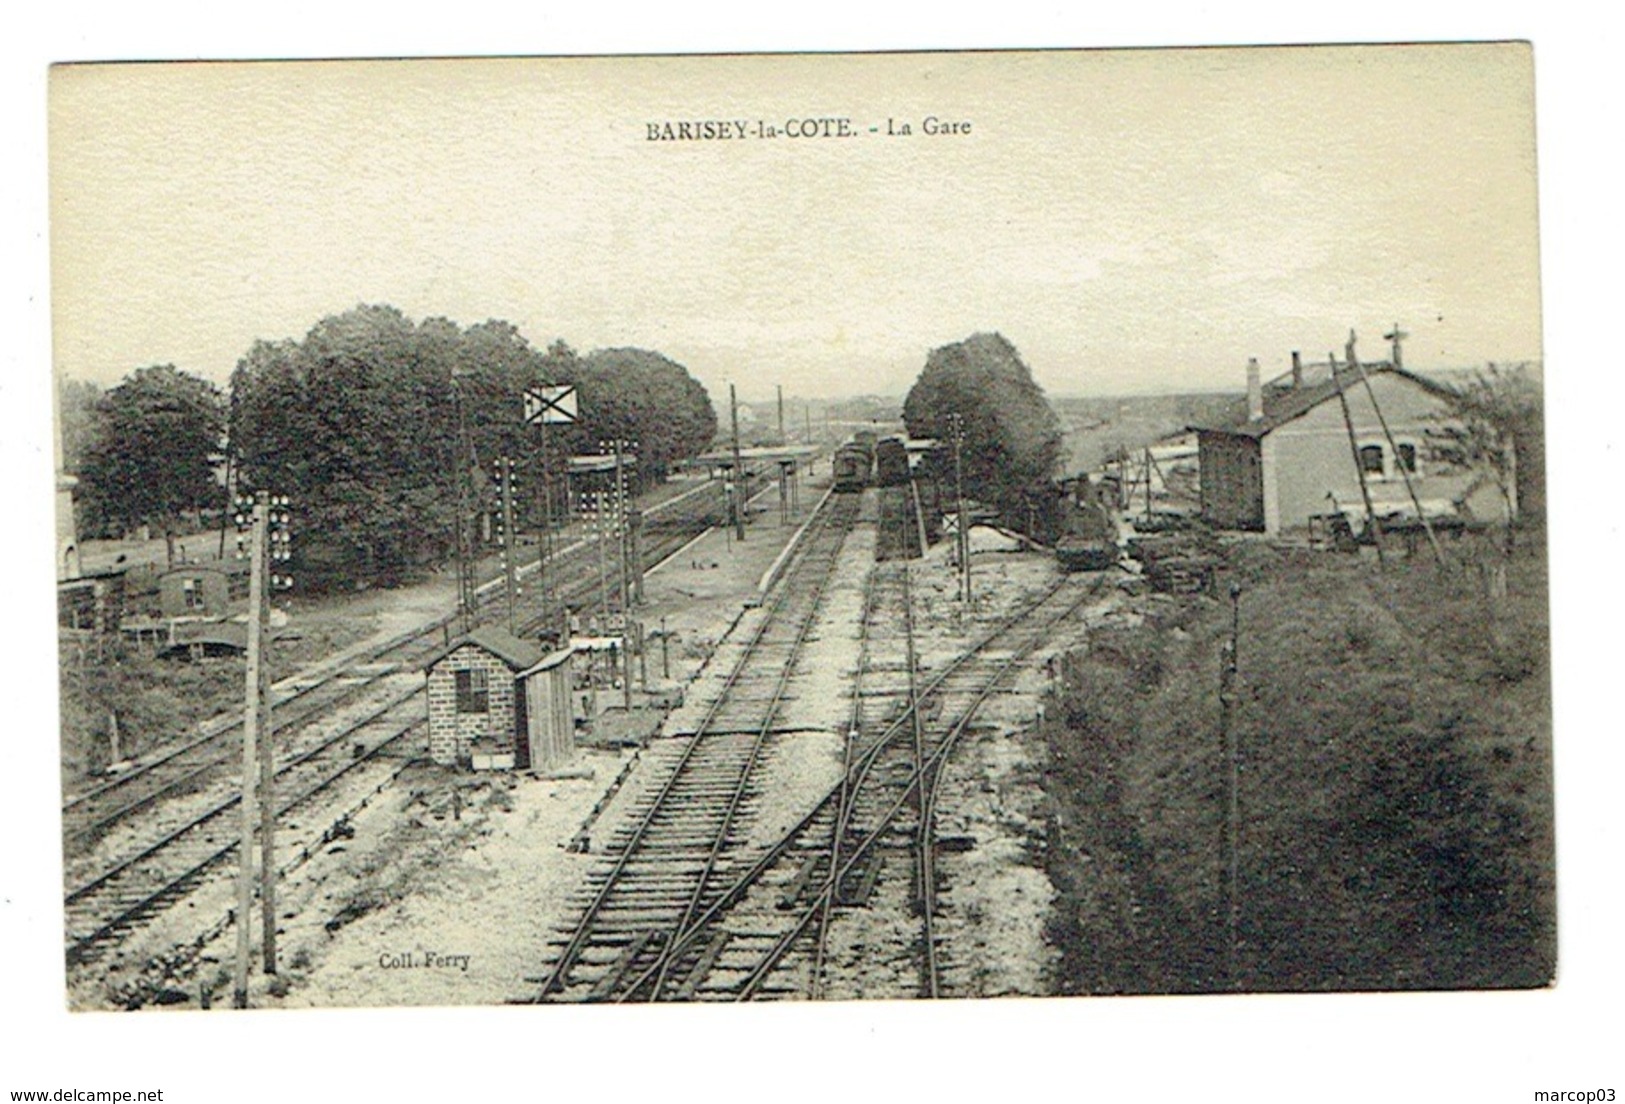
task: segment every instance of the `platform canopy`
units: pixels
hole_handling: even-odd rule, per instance
[[[569,457],[568,469],[571,474],[586,474],[612,472],[616,468],[617,460],[613,455],[586,455]],[[636,455],[623,453],[620,463],[623,469],[636,466]]]
[[[784,445],[741,448],[738,453],[742,463],[779,463],[788,464],[816,456],[821,450],[815,445]],[[694,458],[694,462],[704,463],[714,467],[729,469],[733,466],[733,453],[731,449],[717,449],[702,454]]]

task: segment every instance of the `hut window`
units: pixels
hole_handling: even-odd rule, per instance
[[[1358,451],[1360,465],[1363,472],[1380,476],[1385,473],[1384,458],[1384,452],[1382,446],[1377,444],[1368,444],[1360,447]]]
[[[182,581],[183,607],[189,610],[202,609],[205,604],[203,592],[200,584],[201,580],[197,578],[187,578]]]
[[[489,707],[488,672],[478,669],[463,669],[455,672],[457,709],[458,713],[488,713]]]
[[[1396,446],[1396,454],[1397,464],[1400,469],[1413,475],[1417,472],[1418,452],[1416,445],[1410,442],[1398,442]]]

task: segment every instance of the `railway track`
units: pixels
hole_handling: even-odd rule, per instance
[[[240,716],[222,716],[192,738],[63,803],[67,965],[94,962],[129,931],[139,928],[216,873],[236,851]],[[274,698],[274,739],[278,745],[278,821],[286,823],[342,779],[388,756],[396,763],[423,726],[422,682],[414,672],[443,642],[455,615],[449,614],[317,674],[280,683]],[[657,537],[645,545],[646,568],[715,523],[719,513],[709,485],[667,499],[648,512],[657,519]],[[575,542],[554,564],[577,577],[564,590],[566,597],[590,592],[594,549],[587,539]],[[481,618],[504,613],[500,588],[489,587],[479,595]]]
[[[158,822],[155,838],[80,881],[66,896],[66,960],[69,967],[95,960],[111,944],[216,873],[239,848],[238,825],[234,813],[240,802],[240,793],[227,792],[167,822]],[[420,689],[389,696],[285,759],[276,772],[277,818],[285,822],[342,779],[378,763],[381,757],[424,726]]]
[[[872,591],[866,603],[863,679],[854,709],[858,730],[849,738],[843,775],[802,819],[769,844],[734,860],[735,875],[705,895],[709,903],[677,925],[668,913],[642,915],[618,931],[618,953],[603,955],[590,985],[561,987],[561,957],[533,1000],[773,999],[836,996],[926,996],[943,994],[936,919],[934,795],[945,764],[985,703],[1026,659],[1105,585],[1064,578],[935,673],[909,687],[909,666],[884,657],[909,650],[909,631],[886,613],[895,600],[884,588],[892,584],[906,597],[907,569],[898,569],[902,579]],[[882,926],[863,920],[882,911],[889,916]],[[882,641],[879,625],[894,639]],[[601,877],[613,884],[613,869]]]
[[[824,593],[856,517],[858,502],[845,496],[834,500],[814,521],[794,559],[692,734],[676,738],[682,745],[662,784],[643,794],[625,826],[610,843],[611,863],[590,877],[577,923],[564,935],[541,991],[568,999],[600,999],[613,992],[620,978],[638,971],[656,998],[667,993],[679,962],[660,959],[660,932],[686,930],[712,901],[720,873],[730,870],[749,821],[758,764],[778,717],[802,649],[822,607]]]
[[[63,801],[63,851],[66,862],[91,850],[111,831],[162,802],[202,790],[223,773],[237,771],[242,718],[233,713],[209,721],[195,737],[178,742],[120,774]],[[273,710],[278,733],[319,720],[360,700],[393,672],[414,670],[441,645],[456,614],[450,613],[313,676],[284,680],[273,693]],[[644,568],[651,567],[718,521],[721,510],[709,485],[672,496],[650,509],[652,535],[644,549]],[[569,544],[554,561],[554,570],[570,576],[559,587],[565,603],[576,608],[590,604],[597,588],[592,539],[584,537]],[[478,597],[477,620],[495,619],[505,613],[500,587],[486,587]],[[536,632],[545,619],[539,602],[533,599],[521,631]]]

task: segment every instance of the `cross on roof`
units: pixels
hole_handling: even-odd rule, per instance
[[[1391,343],[1391,356],[1393,367],[1397,369],[1402,367],[1401,342],[1411,335],[1401,329],[1397,321],[1390,332],[1382,336]]]

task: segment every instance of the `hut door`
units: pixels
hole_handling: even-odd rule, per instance
[[[531,755],[528,720],[529,705],[527,680],[517,678],[514,682],[514,726],[511,734],[515,769],[528,770],[531,764]]]

